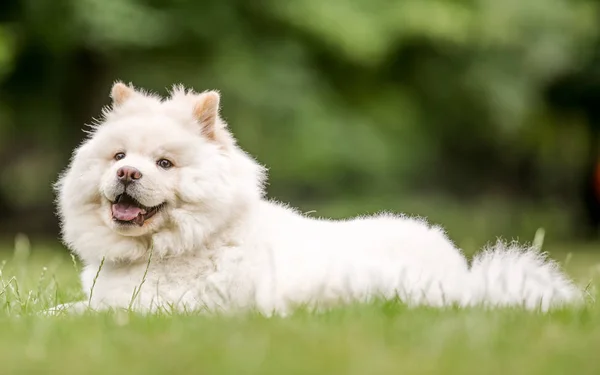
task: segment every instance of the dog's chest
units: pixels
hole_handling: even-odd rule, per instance
[[[240,263],[228,258],[190,257],[153,260],[150,264],[122,265],[118,266],[105,264],[98,273],[98,267],[88,266],[81,275],[84,288],[91,297],[91,304],[99,306],[105,304],[127,308],[134,307],[144,310],[167,309],[173,308],[218,310],[247,304],[253,288],[249,279],[239,272]]]

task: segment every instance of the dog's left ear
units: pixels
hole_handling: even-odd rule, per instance
[[[220,126],[219,121],[219,114],[220,96],[217,91],[208,91],[200,94],[194,108],[194,115],[196,119],[201,127],[202,134],[208,138],[214,140],[216,139],[216,135],[217,127]]]

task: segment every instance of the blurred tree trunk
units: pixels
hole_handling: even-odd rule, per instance
[[[588,237],[595,238],[600,238],[600,145],[600,109],[591,110],[592,112],[590,117],[589,146],[589,156],[586,166],[586,174],[583,186],[583,202],[584,204],[587,224],[584,229]],[[600,105],[600,95],[598,95],[596,103]]]
[[[27,149],[41,152],[45,150],[55,150],[58,145],[61,169],[66,165],[74,147],[81,142],[84,134],[81,130],[84,124],[90,122],[99,112],[107,95],[108,62],[100,55],[85,48],[78,48],[72,51],[65,57],[57,57],[42,46],[30,45],[24,50],[16,64],[17,69],[9,76],[4,86],[5,91],[12,94],[5,99],[15,111],[14,123],[17,128],[29,130],[19,132],[11,144],[0,152],[0,166],[3,170],[27,153]],[[3,214],[0,220],[0,232],[5,233],[23,232],[33,235],[45,236],[58,233],[58,223],[53,202],[43,199],[25,207],[16,207],[13,199],[0,189],[0,209]],[[36,104],[39,97],[50,93],[59,93],[53,102],[56,106],[50,109],[63,121],[52,141],[40,136],[33,127],[35,123],[44,120],[29,114],[38,110]],[[38,69],[45,65],[45,70]],[[51,186],[43,186],[45,190]]]
[[[64,131],[64,137],[60,139],[60,144],[66,154],[70,155],[73,148],[80,143],[84,135],[82,131],[85,124],[90,124],[92,119],[100,117],[102,105],[107,104],[111,80],[109,69],[110,64],[103,56],[89,49],[81,48],[73,53],[70,63],[70,74],[65,74],[65,80],[62,92],[62,98],[63,112],[68,120],[68,126]]]
[[[581,112],[585,114],[588,128],[587,135],[588,142],[587,147],[587,156],[584,162],[585,168],[579,187],[582,218],[581,232],[587,239],[600,239],[600,192],[598,188],[597,173],[600,161],[600,56],[596,56],[591,62],[589,67],[572,75],[564,77],[551,86],[548,92],[548,98],[552,105],[564,110]]]

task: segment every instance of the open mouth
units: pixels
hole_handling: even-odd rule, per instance
[[[150,219],[153,216],[162,208],[164,204],[153,207],[147,207],[141,204],[132,197],[125,193],[117,196],[111,207],[113,221],[117,222],[120,224],[128,224],[132,225],[135,224],[139,226],[143,226],[146,220]]]

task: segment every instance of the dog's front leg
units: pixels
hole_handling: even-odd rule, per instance
[[[71,314],[80,315],[86,312],[92,312],[97,310],[90,307],[88,301],[79,301],[57,305],[49,309],[43,311],[42,314],[49,316],[54,316],[62,314]]]

